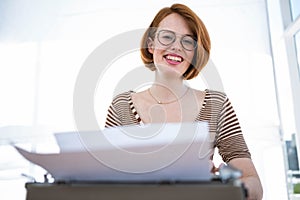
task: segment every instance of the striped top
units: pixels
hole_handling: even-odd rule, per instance
[[[214,138],[214,148],[217,147],[224,162],[228,163],[231,160],[235,158],[251,158],[251,156],[242,134],[241,128],[234,110],[228,98],[224,93],[211,90],[205,90],[205,97],[200,112],[194,121],[203,121],[208,122],[211,138]],[[105,127],[111,127],[127,125],[140,125],[142,121],[137,112],[134,106],[131,96],[132,91],[128,91],[117,95],[113,100],[108,110]]]

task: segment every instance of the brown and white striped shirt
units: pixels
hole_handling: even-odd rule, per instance
[[[214,147],[217,147],[222,158],[226,163],[235,158],[251,158],[251,156],[242,134],[241,128],[234,110],[226,94],[217,91],[209,90],[205,90],[205,97],[200,111],[195,121],[204,121],[209,123],[209,131],[212,138],[215,138],[214,143]],[[142,122],[136,110],[132,101],[131,94],[134,91],[129,91],[117,95],[113,100],[108,110],[105,127],[111,127],[129,125],[140,125]]]

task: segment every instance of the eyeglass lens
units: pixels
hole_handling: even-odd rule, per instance
[[[166,30],[162,30],[158,32],[158,40],[161,44],[166,45],[164,46],[170,45],[176,41],[176,34],[172,31]],[[196,48],[197,44],[197,43],[192,37],[188,35],[183,35],[180,41],[180,42],[184,49],[191,51],[192,50]]]

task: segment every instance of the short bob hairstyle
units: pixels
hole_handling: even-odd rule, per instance
[[[187,80],[191,79],[197,76],[199,73],[207,63],[209,59],[211,44],[209,35],[207,30],[204,24],[198,16],[188,7],[184,5],[180,4],[174,4],[170,7],[166,7],[161,9],[154,18],[152,22],[144,34],[142,38],[140,52],[141,50],[141,57],[146,67],[155,72],[156,68],[154,65],[153,59],[153,55],[149,52],[148,47],[148,39],[151,38],[154,40],[156,33],[157,28],[158,28],[160,23],[164,18],[173,13],[177,13],[185,19],[193,35],[196,39],[198,44],[197,45],[192,62],[186,71],[183,75],[183,78]]]

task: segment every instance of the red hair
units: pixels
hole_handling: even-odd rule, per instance
[[[195,53],[192,61],[190,65],[186,71],[183,75],[184,79],[188,80],[196,77],[203,68],[207,63],[209,59],[211,44],[209,35],[207,30],[204,24],[198,16],[188,7],[182,4],[174,4],[170,7],[166,7],[160,10],[156,15],[148,28],[144,34],[142,38],[140,52],[141,50],[141,57],[146,67],[153,71],[156,70],[153,61],[153,55],[149,52],[148,47],[148,39],[151,38],[154,40],[157,28],[158,28],[160,23],[164,18],[173,13],[179,14],[181,16],[185,19],[193,35],[196,39],[198,44],[197,48],[195,49]]]

